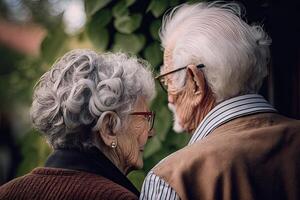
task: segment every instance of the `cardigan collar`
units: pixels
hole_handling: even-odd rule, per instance
[[[134,193],[135,195],[139,196],[139,192],[134,186],[120,170],[103,154],[100,150],[95,147],[93,147],[84,151],[80,151],[77,149],[56,149],[48,158],[46,162],[45,167],[59,168],[68,169],[87,172],[96,174],[104,177],[126,188],[130,191]]]

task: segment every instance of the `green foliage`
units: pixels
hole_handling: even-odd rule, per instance
[[[145,59],[149,61],[154,68],[157,69],[158,65],[161,64],[162,60],[162,54],[160,48],[160,44],[158,42],[154,42],[145,48],[144,53],[143,55]]]
[[[111,0],[86,0],[85,2],[86,14],[89,16],[93,15],[95,13],[100,9],[107,5]]]
[[[24,138],[20,141],[23,145],[22,144],[21,152],[23,159],[22,163],[21,164],[18,169],[17,176],[20,176],[31,171],[34,168],[38,166],[43,166],[46,159],[50,153],[51,151],[49,147],[46,143],[44,139],[40,136],[38,132],[31,130],[30,132],[26,134]]]
[[[129,15],[129,11],[127,7],[127,3],[124,1],[119,1],[114,7],[113,5],[112,12],[114,17],[116,18],[120,17],[127,16]]]
[[[11,50],[9,50],[1,46],[0,47],[0,53],[1,57],[0,62],[0,102],[1,102],[0,106],[0,110],[6,110],[9,106],[10,108],[10,104],[13,99],[12,98],[11,99],[13,91],[9,88],[12,88],[12,83],[13,79],[16,79],[16,74],[18,71],[18,65],[15,60],[21,60],[25,57]]]
[[[180,0],[169,0],[169,6],[172,7],[173,7],[180,4],[181,3]]]
[[[156,136],[154,137],[148,141],[148,142],[145,147],[144,155],[144,159],[145,157],[146,159],[153,155],[162,148],[162,144],[158,137],[159,136]]]
[[[141,188],[146,175],[144,171],[142,170],[139,170],[129,173],[128,177],[137,188]]]
[[[41,60],[35,58],[27,57],[18,53],[0,46],[0,52],[1,56],[0,63],[0,111],[12,112],[16,105],[23,103],[29,104],[30,102],[32,88],[36,80],[41,74]]]
[[[125,0],[126,2],[126,6],[129,6],[133,4],[136,0]]]
[[[167,8],[168,6],[168,1],[154,0],[152,0],[148,7],[147,11],[151,11],[152,13],[156,18],[162,15]]]
[[[94,47],[97,49],[104,51],[107,47],[109,43],[109,33],[106,27],[108,25],[112,18],[112,15],[109,9],[103,9],[99,11],[94,15],[92,17],[88,24],[87,22],[86,28],[86,32]]]
[[[63,27],[57,27],[56,29],[52,30],[50,30],[41,45],[42,59],[48,63],[53,63],[62,52],[64,47],[64,43],[66,42],[67,37],[62,28]]]
[[[143,47],[145,43],[145,36],[140,34],[137,35],[133,34],[128,35],[119,33],[116,33],[115,35],[113,48],[111,49],[115,52],[120,51],[124,51],[130,53],[137,54]]]
[[[124,16],[116,18],[114,22],[115,29],[122,33],[129,34],[135,31],[140,26],[142,19],[142,15],[140,14],[134,14],[131,16]]]
[[[92,17],[89,24],[85,25],[88,27],[86,28],[90,28],[91,26],[95,28],[100,27],[102,28],[108,25],[112,18],[112,15],[110,10],[108,9],[103,9],[99,11],[94,15]]]
[[[159,34],[158,36],[159,29],[161,25],[161,20],[156,20],[152,22],[150,26],[150,32],[153,39],[158,40],[159,40]]]

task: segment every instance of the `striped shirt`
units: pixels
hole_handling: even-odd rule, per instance
[[[219,104],[210,111],[202,121],[197,128],[195,132],[189,142],[188,145],[195,143],[197,141],[202,139],[212,132],[215,129],[225,123],[236,118],[256,113],[277,112],[261,95],[255,94],[248,94],[229,99]],[[148,174],[144,181],[140,197],[140,200],[153,199],[153,200],[162,199],[169,199],[180,200],[179,196],[171,186],[161,178],[155,175],[152,170]]]

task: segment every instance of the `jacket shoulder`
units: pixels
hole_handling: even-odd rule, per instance
[[[165,165],[168,166],[174,162],[178,164],[183,163],[186,167],[186,163],[192,162],[195,159],[199,160],[198,164],[208,161],[216,160],[220,164],[224,158],[228,158],[225,163],[230,163],[228,162],[239,158],[240,156],[244,156],[252,152],[262,152],[272,148],[275,143],[283,143],[287,145],[287,140],[292,140],[296,142],[300,141],[300,120],[291,119],[281,115],[273,113],[264,113],[262,114],[257,114],[239,118],[220,126],[211,133],[205,138],[196,142],[177,151],[166,158],[157,165],[155,169]],[[252,149],[254,144],[255,144],[256,149]]]
[[[217,172],[226,170],[230,170],[235,163],[248,162],[255,162],[261,160],[267,153],[273,149],[280,150],[288,149],[299,153],[296,146],[300,145],[300,120],[291,119],[277,114],[259,114],[235,120],[232,122],[221,126],[208,135],[207,137],[177,151],[162,160],[154,169],[155,174],[161,174],[160,171],[164,171],[166,173],[172,173],[171,171],[181,170],[189,168],[190,169],[200,170],[208,167]]]

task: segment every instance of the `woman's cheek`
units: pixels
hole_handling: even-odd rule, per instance
[[[138,138],[138,142],[140,146],[144,146],[147,142],[148,138],[148,134],[147,131],[143,130],[139,136]]]

